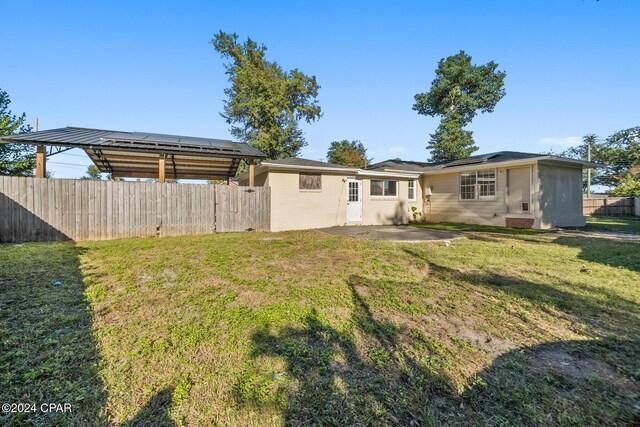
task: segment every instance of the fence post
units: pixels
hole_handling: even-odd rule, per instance
[[[635,216],[640,217],[640,196],[636,197],[634,197],[634,210]]]

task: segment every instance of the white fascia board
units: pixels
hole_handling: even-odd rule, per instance
[[[289,165],[277,164],[265,162],[262,162],[259,167],[265,167],[269,169],[269,170],[274,169],[297,170],[310,171],[320,171],[341,172],[353,174],[358,172],[358,169],[354,168],[339,168],[331,167],[311,166]]]
[[[364,176],[380,177],[399,178],[417,179],[420,177],[420,173],[395,172],[381,171],[361,170],[363,169],[357,171],[357,175]]]
[[[256,168],[256,174],[264,168],[268,170],[288,170],[311,171],[320,171],[318,172],[326,171],[351,175],[353,174],[363,176],[373,176],[417,179],[421,175],[418,173],[394,172],[376,171],[353,168],[342,168],[314,166],[284,165],[264,162]]]

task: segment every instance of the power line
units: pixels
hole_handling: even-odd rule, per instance
[[[69,163],[59,162],[49,161],[46,163],[51,164],[53,164],[69,166],[82,167],[87,167],[91,165],[85,165]]]
[[[77,157],[88,158],[88,156],[87,155],[83,155],[70,153],[58,153],[58,155],[63,156],[72,156]]]

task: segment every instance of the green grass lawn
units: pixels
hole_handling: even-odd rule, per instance
[[[522,229],[484,225],[458,223],[440,222],[438,223],[411,224],[416,227],[439,230],[470,232],[482,232],[515,235],[534,235],[548,232],[548,230]],[[586,216],[587,224],[583,229],[585,231],[612,231],[632,233],[640,233],[640,218],[626,218],[606,217]]]
[[[435,223],[415,223],[410,225],[415,227],[422,228],[449,231],[476,232],[495,233],[513,235],[533,235],[547,233],[549,230],[514,228],[486,225],[485,225],[445,222],[437,222]]]
[[[615,231],[635,233],[640,233],[640,218],[624,218],[591,216],[587,218],[587,225],[586,230],[594,230]]]
[[[637,425],[640,421],[640,244],[574,235],[473,233],[444,246],[440,243],[409,244],[354,239],[312,232],[248,233],[157,239],[134,239],[103,242],[0,245],[0,402],[71,402],[74,411],[65,414],[29,413],[0,415],[0,425],[181,425],[258,426],[359,425],[363,426],[498,425]]]

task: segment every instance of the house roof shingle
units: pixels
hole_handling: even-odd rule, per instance
[[[315,167],[331,168],[346,169],[358,169],[352,167],[341,165],[325,162],[293,157],[294,158],[289,158],[274,160],[269,160],[263,161],[263,164],[283,165],[292,166]]]
[[[510,161],[524,160],[547,156],[544,154],[507,151],[498,152],[472,156],[464,159],[459,159],[450,161],[432,162],[423,162],[405,161],[398,159],[388,160],[371,165],[368,169],[377,170],[403,170],[421,172],[426,172],[445,169],[451,167],[460,167],[469,165],[492,164]],[[570,159],[558,156],[550,156],[559,160],[568,160],[575,161],[575,159]]]

